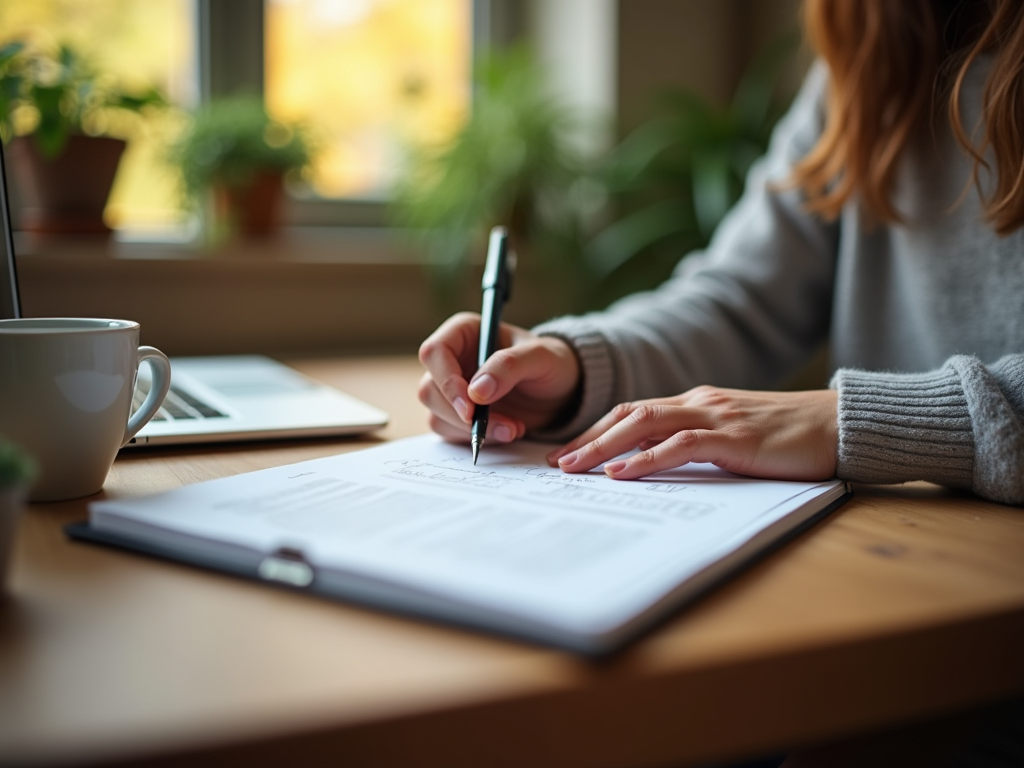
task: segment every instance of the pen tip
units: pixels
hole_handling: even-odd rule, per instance
[[[472,441],[472,446],[473,464],[476,466],[482,441],[478,441],[475,437]]]

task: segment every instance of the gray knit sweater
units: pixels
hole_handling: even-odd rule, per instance
[[[749,173],[745,195],[719,228],[707,250],[685,257],[670,280],[657,290],[624,299],[603,312],[554,320],[534,330],[566,339],[576,350],[584,370],[582,400],[572,422],[546,437],[561,439],[577,434],[619,402],[676,394],[700,384],[756,389],[779,386],[827,340],[839,403],[838,476],[877,484],[921,479],[966,489],[993,500],[1024,505],[1024,229],[1000,238],[983,219],[978,192],[968,185],[970,164],[945,125],[924,132],[905,150],[893,198],[907,224],[869,228],[857,202],[848,204],[837,221],[826,222],[803,211],[800,192],[771,183],[788,179],[792,165],[816,143],[823,125],[826,70],[814,66],[790,111],[777,127],[767,156]],[[965,126],[977,124],[986,65],[978,64],[964,86]]]

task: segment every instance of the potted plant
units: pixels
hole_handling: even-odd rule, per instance
[[[587,196],[581,193],[586,161],[572,137],[586,126],[548,91],[542,72],[528,48],[516,47],[490,54],[477,67],[471,114],[459,132],[442,145],[412,148],[409,166],[398,187],[393,213],[397,223],[423,235],[429,270],[441,299],[453,300],[473,253],[482,253],[488,232],[496,224],[505,225],[522,262],[532,260],[547,270],[578,273],[587,211]],[[576,297],[566,295],[565,303],[570,307]],[[564,287],[577,282],[562,281]]]
[[[135,94],[122,88],[117,82],[94,69],[87,61],[66,45],[53,54],[33,49],[18,41],[0,47],[0,136],[8,143],[11,167],[18,180],[18,191],[22,202],[20,228],[43,235],[109,234],[110,230],[103,221],[103,213],[126,141],[105,134],[110,124],[126,122],[120,117],[163,106],[167,103],[155,87]]]
[[[0,596],[3,592],[19,514],[27,486],[34,473],[34,466],[30,460],[14,446],[0,439]]]
[[[663,93],[658,115],[631,132],[610,152],[596,172],[598,181],[607,192],[613,214],[607,224],[595,233],[586,245],[587,266],[599,293],[597,303],[604,304],[616,297],[653,287],[665,279],[684,254],[706,245],[720,222],[742,194],[746,175],[752,163],[766,151],[771,132],[789,101],[790,94],[779,94],[778,86],[781,73],[796,49],[797,37],[787,33],[753,59],[741,79],[730,103],[723,108],[688,90],[674,90]]]
[[[301,172],[311,161],[312,152],[307,131],[299,126],[275,120],[269,116],[261,100],[254,96],[233,96],[212,101],[194,113],[190,125],[170,149],[170,160],[179,170],[187,205],[201,211],[212,195],[213,221],[207,232],[211,240],[218,241],[236,232],[246,237],[266,237],[275,231],[284,177],[288,174]]]

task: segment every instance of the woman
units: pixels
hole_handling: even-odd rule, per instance
[[[612,478],[631,479],[693,461],[709,461],[744,475],[797,479],[840,478],[875,483],[929,480],[1005,503],[1024,505],[1024,131],[1024,3],[1017,1],[810,0],[805,7],[807,30],[819,57],[794,104],[775,132],[768,155],[750,172],[744,197],[721,225],[707,251],[689,256],[661,289],[622,300],[604,312],[552,321],[531,331],[505,326],[502,349],[474,373],[479,317],[467,313],[451,318],[424,342],[419,354],[427,370],[419,390],[434,430],[450,441],[467,441],[473,403],[491,403],[489,440],[504,441],[530,436],[570,441],[548,457],[566,472],[587,471],[602,463]],[[834,373],[828,389],[802,392],[763,392],[791,375],[827,340]],[[643,450],[627,460],[610,460],[638,446]]]
[[[626,480],[693,461],[710,461],[737,473],[774,478],[840,478],[875,483],[928,480],[1009,504],[1024,504],[1024,2],[1015,0],[807,0],[805,14],[808,35],[820,58],[775,134],[768,155],[750,172],[744,197],[721,225],[707,251],[689,256],[660,290],[622,300],[603,313],[552,321],[531,331],[505,326],[503,348],[474,373],[479,317],[455,315],[425,341],[419,353],[426,368],[419,395],[431,412],[431,427],[450,441],[467,441],[473,403],[491,403],[489,438],[502,442],[530,435],[570,441],[548,457],[568,472],[586,471],[604,462],[607,475]],[[785,766],[856,765],[1024,765],[1024,701],[1018,701],[791,756]],[[765,391],[794,373],[824,341],[829,343],[833,373],[829,389],[785,393]],[[610,461],[638,446],[644,450],[627,460]]]

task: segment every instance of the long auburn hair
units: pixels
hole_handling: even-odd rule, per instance
[[[1000,235],[1006,235],[1024,225],[1024,2],[1020,0],[843,0],[805,0],[804,17],[807,36],[819,56],[826,62],[830,77],[825,128],[816,146],[794,168],[793,181],[806,191],[808,209],[833,220],[853,194],[857,194],[873,220],[889,223],[903,220],[890,199],[900,154],[913,134],[939,116],[944,102],[953,134],[974,162],[971,180],[979,189],[986,217]],[[961,115],[961,90],[969,66],[984,52],[993,56],[983,94],[981,126],[964,126]],[[982,168],[988,176],[994,173],[995,185],[987,195],[980,187]],[[995,159],[994,169],[984,157],[990,148]]]

